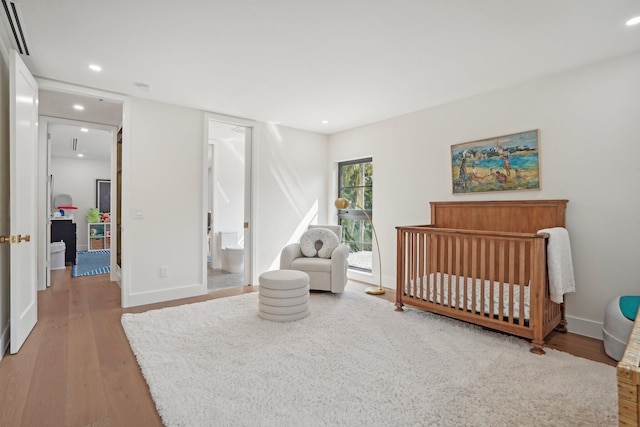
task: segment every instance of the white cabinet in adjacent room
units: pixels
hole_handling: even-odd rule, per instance
[[[87,223],[88,229],[88,251],[101,250],[110,249],[110,240],[111,234],[110,223],[106,222],[102,222],[98,223]]]

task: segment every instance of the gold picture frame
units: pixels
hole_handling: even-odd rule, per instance
[[[531,190],[540,189],[539,171],[538,130],[531,130],[523,132],[452,145],[451,152],[452,190],[454,194],[459,194],[498,191]]]

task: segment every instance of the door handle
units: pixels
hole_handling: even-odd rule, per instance
[[[30,235],[21,236],[20,234],[16,236],[0,236],[0,244],[3,243],[19,243],[23,241],[28,242],[30,242]]]

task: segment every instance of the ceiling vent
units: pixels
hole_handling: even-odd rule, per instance
[[[71,138],[71,151],[76,152],[78,151],[78,138]]]
[[[13,47],[22,55],[30,55],[29,51],[27,46],[23,21],[21,18],[20,5],[15,1],[2,0],[2,4],[4,13],[4,20],[12,42]]]

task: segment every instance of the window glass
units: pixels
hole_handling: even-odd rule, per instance
[[[371,272],[373,233],[371,224],[373,201],[373,165],[372,158],[353,161],[339,163],[339,196],[348,200],[350,204],[347,209],[342,209],[338,211],[339,222],[342,227],[342,241],[350,247],[349,268]]]

